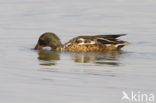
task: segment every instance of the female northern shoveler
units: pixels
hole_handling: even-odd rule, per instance
[[[129,44],[129,42],[123,41],[117,39],[118,37],[126,35],[126,34],[107,35],[103,35],[87,36],[79,36],[72,39],[63,45],[60,41],[60,39],[53,33],[47,32],[43,34],[42,34],[39,39],[37,45],[36,44],[35,49],[42,49],[44,47],[51,47],[52,50],[60,51],[75,52],[103,52],[117,50],[123,47],[124,46]]]

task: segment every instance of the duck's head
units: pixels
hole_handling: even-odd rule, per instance
[[[36,49],[42,49],[44,47],[49,47],[53,50],[55,50],[60,47],[62,46],[62,45],[59,38],[56,36],[56,34],[48,32],[47,32],[43,34],[39,37],[38,43],[36,45],[34,49],[38,50]]]

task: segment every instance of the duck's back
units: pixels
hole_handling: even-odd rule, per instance
[[[63,51],[74,52],[102,52],[115,50],[119,49],[128,44],[129,44],[128,42],[119,40],[117,38],[121,36],[123,36],[126,34],[118,34],[116,35],[103,35],[87,36],[79,36],[72,39],[66,43],[64,44],[62,49]]]

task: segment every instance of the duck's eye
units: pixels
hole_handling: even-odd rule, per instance
[[[46,42],[43,40],[39,40],[39,44],[45,46],[46,46]]]

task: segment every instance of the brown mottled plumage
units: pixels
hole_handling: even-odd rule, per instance
[[[59,51],[76,52],[101,52],[117,50],[128,44],[129,44],[129,42],[123,41],[117,39],[118,37],[126,35],[126,34],[107,35],[103,35],[87,36],[79,36],[72,39],[63,45],[61,43],[59,38],[53,33],[44,33],[39,39],[39,40],[35,48],[36,49],[40,49],[46,46],[50,46],[52,49],[53,50]]]

